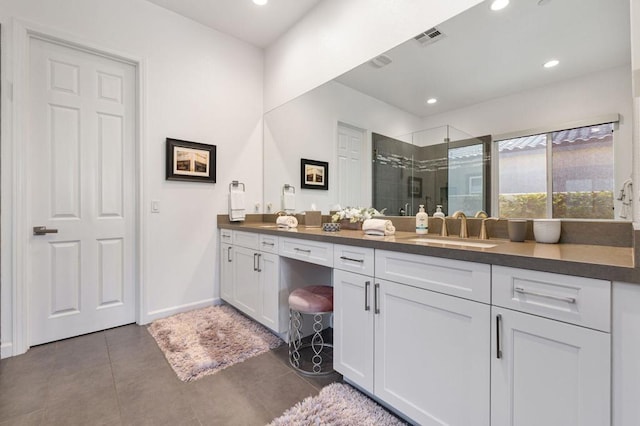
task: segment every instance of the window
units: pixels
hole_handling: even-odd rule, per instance
[[[498,193],[499,215],[503,217],[613,219],[614,170],[613,161],[613,122],[497,141],[498,171]]]

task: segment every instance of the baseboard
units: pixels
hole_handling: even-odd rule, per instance
[[[214,298],[210,299],[207,299],[200,301],[182,305],[156,310],[148,312],[145,316],[146,317],[144,322],[139,325],[147,324],[157,319],[164,318],[175,314],[192,310],[206,307],[214,305],[218,305],[222,303],[222,300],[219,298]]]
[[[13,347],[12,342],[5,342],[0,345],[0,359],[2,359],[7,358],[13,356]]]

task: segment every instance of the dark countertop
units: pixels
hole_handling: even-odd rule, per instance
[[[293,229],[278,229],[274,223],[257,222],[229,223],[218,222],[218,228],[229,229],[339,244],[349,245],[438,257],[557,273],[615,281],[640,283],[640,272],[635,267],[633,247],[622,247],[584,244],[543,244],[530,241],[518,243],[503,239],[480,240],[473,238],[462,240],[455,237],[440,237],[434,234],[418,235],[412,232],[399,231],[393,236],[378,237],[364,235],[362,231],[350,230],[343,230],[336,232],[325,232],[318,228],[299,226]],[[474,243],[495,244],[495,247],[486,248],[469,246],[458,246],[447,244],[447,240],[452,241],[468,241]],[[441,239],[443,243],[411,241],[416,238]]]

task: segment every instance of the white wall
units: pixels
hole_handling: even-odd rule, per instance
[[[141,320],[147,321],[193,306],[211,303],[218,295],[216,263],[217,249],[216,214],[226,212],[228,183],[235,178],[245,183],[250,203],[262,200],[262,164],[263,50],[200,25],[142,0],[0,0],[0,22],[2,26],[2,88],[9,89],[12,77],[11,34],[11,18],[30,22],[108,50],[139,58],[143,61],[143,156],[143,250],[144,303]],[[11,352],[12,332],[11,288],[13,271],[11,238],[13,169],[10,162],[12,102],[8,90],[2,90],[2,202],[1,325],[3,356]],[[165,137],[172,137],[217,145],[217,185],[165,181]],[[150,214],[150,200],[160,200],[160,214]]]
[[[468,107],[428,117],[423,125],[426,129],[448,124],[473,136],[494,135],[543,127],[587,119],[614,113],[620,113],[620,126],[615,138],[614,154],[615,158],[615,192],[621,187],[623,182],[632,175],[633,165],[633,106],[630,65],[603,71],[568,81],[514,94],[509,96],[494,99]],[[615,200],[616,213],[621,211],[620,202]]]
[[[266,50],[265,61],[265,112],[270,110],[328,81],[432,27],[483,1],[481,0],[462,0],[452,1],[430,0],[348,0],[323,0],[295,26]]]
[[[265,187],[264,192],[265,206],[270,203],[274,206],[274,211],[280,210],[282,187],[285,183],[292,184],[296,189],[296,211],[310,210],[312,203],[326,215],[338,200],[337,169],[337,126],[339,122],[368,131],[366,141],[368,145],[364,150],[363,167],[368,174],[362,178],[364,199],[371,200],[370,131],[392,136],[405,134],[419,128],[420,118],[336,82],[330,82],[265,114]],[[329,191],[300,189],[300,158],[329,162]]]

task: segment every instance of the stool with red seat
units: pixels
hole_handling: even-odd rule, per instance
[[[324,316],[333,314],[333,290],[332,286],[314,285],[293,290],[290,294],[288,300],[290,312],[289,329],[289,361],[292,367],[306,375],[323,375],[333,373],[333,366],[326,366],[327,358],[331,359],[333,345],[325,341],[323,334],[324,327],[323,322]],[[303,315],[313,315],[313,333],[310,343],[302,344]],[[306,354],[310,359],[303,359]],[[302,351],[309,347],[310,351]]]

